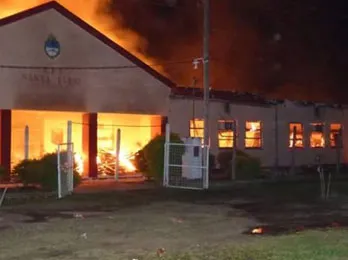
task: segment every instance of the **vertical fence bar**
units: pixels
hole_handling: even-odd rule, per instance
[[[58,177],[57,175],[58,181],[58,198],[60,199],[62,198],[62,194],[61,179],[61,166],[60,149],[60,145],[58,145],[57,152],[57,165]]]
[[[69,120],[67,124],[67,164],[69,168],[68,173],[68,184],[69,192],[72,192],[73,190],[73,167],[74,163],[73,156],[73,152],[72,133],[72,121]]]
[[[169,182],[169,162],[170,144],[170,126],[168,122],[166,125],[165,139],[164,150],[164,160],[163,179],[163,185],[164,187],[168,186]]]
[[[118,180],[119,178],[119,170],[120,160],[119,162],[120,150],[121,134],[121,129],[117,129],[116,142],[116,156],[115,161],[116,159],[115,164],[115,180]]]
[[[74,189],[74,143],[71,143],[70,147],[71,147],[70,153],[70,157],[69,174],[69,183],[70,187],[69,188],[69,192],[71,192],[72,193]]]
[[[25,126],[24,137],[24,159],[27,160],[29,159],[29,126],[27,125]]]

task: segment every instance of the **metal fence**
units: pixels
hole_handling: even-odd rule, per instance
[[[163,185],[166,187],[189,189],[208,189],[209,185],[209,146],[203,145],[200,138],[182,138],[182,142],[174,142],[170,137],[170,127],[168,123],[166,130],[166,137],[164,151],[164,172]]]
[[[58,181],[58,197],[59,199],[71,194],[72,194],[74,187],[74,172],[73,143],[66,143],[62,144],[59,144],[57,150],[57,165],[58,177],[57,175]]]

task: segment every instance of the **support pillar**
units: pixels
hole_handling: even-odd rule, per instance
[[[97,113],[87,113],[83,114],[83,118],[82,145],[84,157],[84,173],[89,175],[87,177],[93,178],[97,178],[98,174],[97,169]]]
[[[8,177],[10,176],[11,166],[11,131],[12,115],[11,110],[0,110],[0,165],[6,169]]]

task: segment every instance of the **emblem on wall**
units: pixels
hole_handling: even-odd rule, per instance
[[[45,47],[44,45],[45,51],[45,52],[49,58],[53,59],[59,56],[60,52],[60,44],[56,38],[52,35],[51,34],[45,42]]]

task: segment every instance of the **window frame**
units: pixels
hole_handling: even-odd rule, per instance
[[[204,119],[200,118],[194,118],[189,120],[189,137],[192,138],[201,138],[203,141],[204,137]],[[199,127],[195,126],[196,127],[191,127],[191,122],[193,122],[195,124],[196,121],[202,121],[203,123],[203,127]],[[198,130],[202,131],[202,136],[191,135],[191,130],[195,131]]]
[[[294,122],[292,121],[288,123],[288,148],[291,149],[304,149],[306,145],[305,140],[305,135],[304,124],[300,122]],[[290,136],[291,131],[290,128],[291,124],[301,125],[302,129],[302,146],[294,146],[290,147],[290,142],[293,141]]]
[[[236,120],[232,119],[219,119],[217,123],[218,123],[217,136],[217,143],[218,149],[232,149],[236,147],[235,141],[237,141],[235,134],[237,126],[236,125]],[[221,123],[230,123],[235,124],[235,129],[228,130],[224,129],[221,129],[220,126]],[[227,142],[228,140],[232,140],[231,141],[232,146],[225,147],[221,147],[220,144],[220,140],[223,140]],[[229,137],[225,137],[221,135],[221,131],[227,132],[231,132],[233,136]]]
[[[263,149],[263,122],[260,120],[246,120],[244,124],[244,149],[257,150]],[[247,127],[247,123],[255,123],[258,122],[260,126],[260,130],[259,128],[260,133],[260,137],[258,138],[248,138],[247,135],[248,130]],[[258,147],[247,147],[246,144],[246,140],[257,140],[260,139],[260,146]]]
[[[309,134],[308,143],[309,141],[309,148],[314,149],[323,149],[327,147],[327,143],[325,129],[326,124],[323,122],[311,122],[313,123],[309,123],[309,125],[311,128]],[[311,144],[311,138],[314,131],[313,130],[314,125],[320,125],[318,124],[322,125],[323,132],[322,132],[324,139],[324,145],[320,147],[312,147]]]
[[[341,131],[341,138],[343,138],[343,124],[341,123],[330,123],[329,126],[329,147],[333,149],[342,148],[343,148],[343,139],[342,141],[341,139],[342,143],[341,147],[337,146],[334,138],[333,140],[331,137],[332,130],[331,129],[331,125],[340,125],[340,130],[338,131]],[[331,145],[331,141],[334,141],[335,143],[335,145],[333,145],[335,146]]]

